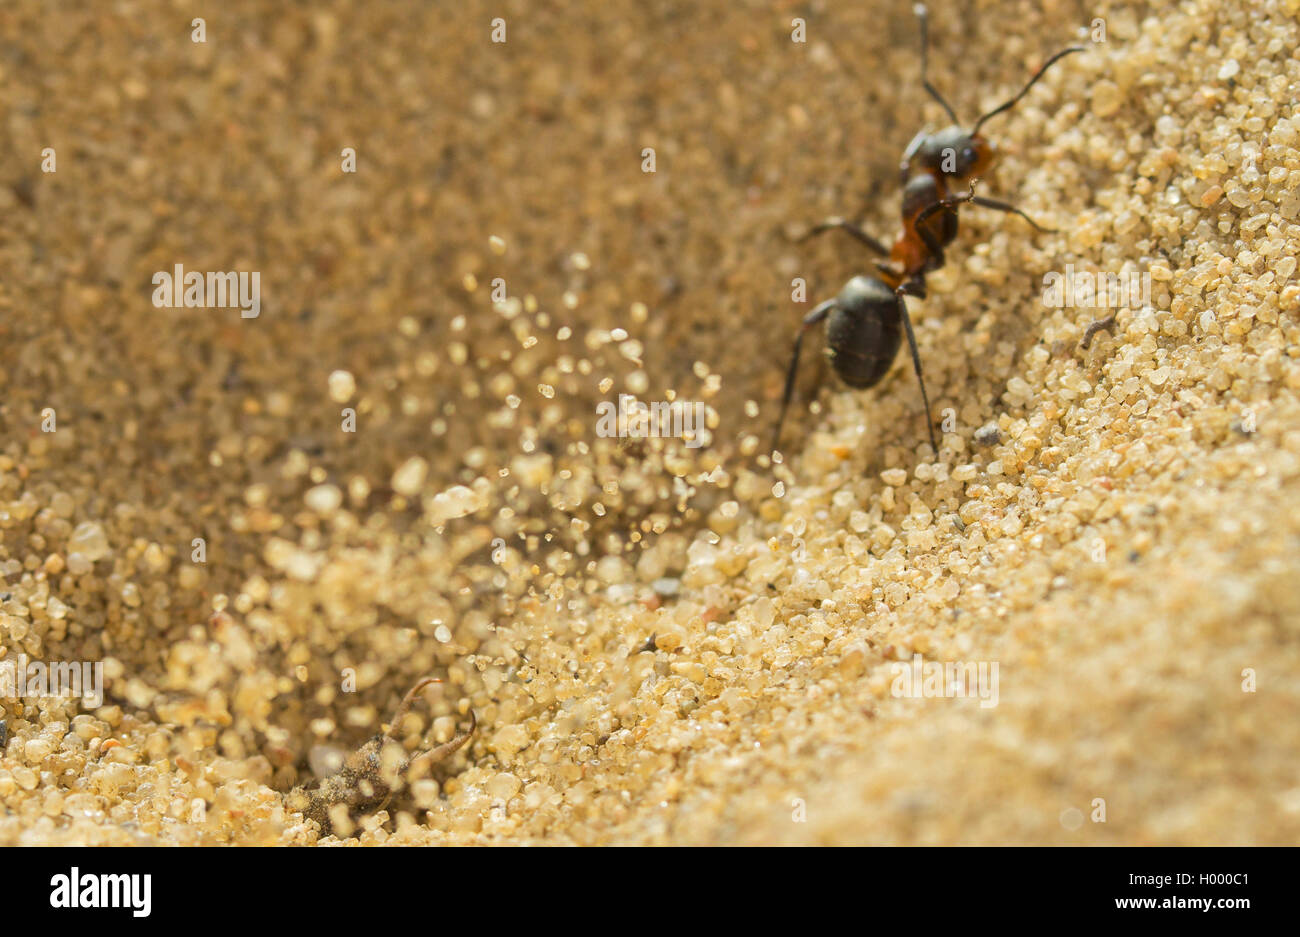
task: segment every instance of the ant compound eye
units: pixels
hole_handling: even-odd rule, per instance
[[[962,150],[961,158],[963,166],[971,166],[976,160],[976,152],[974,148],[969,145]]]

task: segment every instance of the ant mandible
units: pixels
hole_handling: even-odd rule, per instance
[[[956,207],[961,201],[1020,216],[1037,230],[1046,231],[1021,210],[1007,203],[974,195],[977,174],[990,168],[996,154],[993,145],[978,132],[988,119],[1012,108],[1057,60],[1084,49],[1072,46],[1053,55],[1013,98],[979,118],[971,131],[961,130],[952,109],[928,80],[928,16],[923,4],[913,7],[920,22],[922,84],[953,120],[954,125],[936,133],[919,132],[908,145],[900,166],[903,184],[902,228],[890,250],[860,227],[838,216],[815,226],[802,240],[830,230],[842,230],[887,260],[877,262],[879,276],[856,276],[848,282],[838,296],[815,307],[805,318],[796,339],[771,448],[775,451],[793,392],[803,337],[808,329],[827,319],[827,354],[836,373],[847,386],[862,390],[878,384],[893,363],[905,331],[922,395],[931,445],[937,455],[938,448],[918,351],[904,296],[926,298],[925,275],[944,265],[944,248],[955,240],[958,228]],[[968,181],[969,191],[951,195],[950,183]]]

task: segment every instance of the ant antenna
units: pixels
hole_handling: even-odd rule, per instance
[[[972,136],[978,133],[981,126],[989,119],[1008,110],[1021,100],[1050,67],[1061,59],[1070,54],[1085,51],[1083,46],[1070,46],[1056,53],[1034,74],[1018,94],[998,107],[980,117],[970,132]]]
[[[921,47],[921,73],[922,83],[925,89],[943,108],[954,125],[961,124],[954,111],[933,85],[929,81],[927,76],[928,54],[928,11],[923,3],[915,3],[914,12],[918,18],[920,27]]]

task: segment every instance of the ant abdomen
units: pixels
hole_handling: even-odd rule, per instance
[[[827,320],[827,354],[838,377],[848,386],[857,389],[869,388],[878,383],[889,369],[896,355],[901,342],[899,299],[894,289],[875,277],[856,276],[847,283],[838,296]]]

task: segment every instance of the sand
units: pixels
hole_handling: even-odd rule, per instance
[[[898,156],[919,125],[943,118],[919,87],[910,5],[463,4],[451,13],[420,5],[231,3],[212,11],[196,44],[188,11],[158,1],[60,12],[26,0],[0,9],[0,576],[0,649],[7,660],[102,662],[103,705],[70,698],[1,698],[0,843],[201,844],[1295,843],[1299,837],[1300,282],[1300,24],[1298,3],[933,3],[934,77],[964,121],[1007,98],[1053,50],[1083,41],[1017,108],[986,127],[1003,152],[982,193],[1013,201],[1055,234],[972,207],[927,300],[910,305],[942,441],[933,453],[906,354],[876,389],[848,391],[810,349],[777,465],[764,453],[797,321],[872,259],[849,239],[795,240],[822,216],[842,212],[889,238],[897,225]],[[396,762],[451,739],[477,715],[477,735],[379,810],[345,815],[326,838],[286,793],[316,783],[385,726],[407,688],[439,676],[398,726]],[[1149,273],[1151,294],[1080,348],[1087,327],[1110,310],[1043,304],[1043,276],[1070,271]],[[707,429],[687,440],[601,438],[596,407],[622,394],[706,405]],[[260,310],[155,307],[153,275],[173,268],[260,273]],[[900,673],[938,661],[998,670],[997,698],[904,692]],[[807,18],[808,42],[791,42],[792,18]]]

